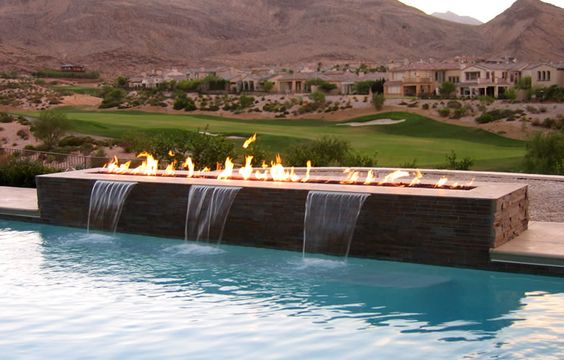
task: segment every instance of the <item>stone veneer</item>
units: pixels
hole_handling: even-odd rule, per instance
[[[458,190],[292,183],[225,181],[197,179],[100,174],[93,170],[84,170],[36,177],[41,217],[46,223],[79,227],[86,227],[91,188],[96,180],[134,181],[138,182],[126,201],[117,231],[169,237],[183,238],[189,187],[193,184],[243,186],[235,200],[228,218],[223,238],[224,243],[302,251],[305,203],[308,190],[366,192],[372,194],[366,201],[359,217],[352,243],[350,255],[354,256],[445,265],[496,268],[489,260],[489,249],[507,242],[528,228],[528,206],[527,187],[520,184],[477,183],[473,190]],[[324,252],[330,254],[337,253],[338,244],[328,244]]]

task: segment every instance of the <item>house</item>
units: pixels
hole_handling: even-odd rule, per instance
[[[457,86],[457,94],[462,97],[490,96],[496,98],[504,94],[507,90],[515,85],[520,79],[522,75],[522,71],[528,66],[522,63],[482,63],[468,66],[461,71],[460,81]]]
[[[442,83],[450,81],[456,84],[460,81],[460,65],[456,63],[416,63],[395,67],[391,67],[388,73],[388,79],[384,86],[384,92],[386,96],[429,96],[437,93]]]
[[[538,64],[534,64],[530,65],[523,70],[523,76],[529,76],[531,79],[531,84],[533,88],[537,88],[548,87],[555,85],[562,87],[564,87],[564,64],[555,64],[542,63]]]
[[[60,66],[60,71],[65,72],[84,72],[86,71],[86,67],[82,65],[70,64],[64,64]]]

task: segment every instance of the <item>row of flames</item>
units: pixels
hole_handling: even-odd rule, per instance
[[[245,158],[245,164],[236,170],[232,159],[227,157],[223,166],[218,164],[218,180],[240,179],[245,180],[291,182],[307,182],[312,180],[310,176],[312,161],[307,161],[305,175],[299,176],[293,167],[285,168],[282,163],[282,159],[279,154],[270,165],[263,161],[262,165],[258,168],[252,165],[254,157],[248,154]],[[413,173],[403,170],[392,171],[380,180],[374,170],[370,170],[363,176],[361,172],[346,168],[343,179],[339,183],[346,184],[385,185],[393,185],[413,187],[422,183],[423,174],[418,170]],[[142,152],[137,156],[144,159],[139,167],[131,168],[131,161],[120,164],[117,157],[104,166],[106,173],[133,175],[159,176],[178,176],[176,172],[178,167],[177,161],[170,162],[164,171],[159,173],[159,161],[147,152]],[[210,168],[206,167],[197,171],[191,156],[179,165],[183,170],[187,170],[187,177],[211,177]],[[447,187],[448,178],[442,176],[433,186],[437,188]],[[256,139],[256,133],[243,143],[243,148],[247,149]],[[473,180],[468,184],[462,185],[455,183],[448,185],[449,188],[454,188],[472,186]],[[174,151],[169,151],[169,156],[175,156]]]

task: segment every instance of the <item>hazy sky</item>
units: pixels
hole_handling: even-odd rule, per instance
[[[451,11],[459,15],[470,16],[482,21],[485,22],[489,21],[512,5],[517,0],[399,0],[404,3],[416,7],[429,14],[436,12],[442,12]],[[564,8],[564,0],[542,0],[545,2],[553,4]]]

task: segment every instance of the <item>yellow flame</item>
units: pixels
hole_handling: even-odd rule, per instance
[[[414,177],[411,181],[409,185],[410,187],[415,186],[421,183],[421,179],[423,178],[423,174],[418,170],[417,169]]]
[[[384,178],[380,183],[379,181],[380,186],[382,184],[393,183],[398,179],[409,176],[409,172],[400,170],[398,170],[391,173],[384,177]]]
[[[369,170],[368,172],[365,180],[364,183],[366,185],[373,184],[371,183],[375,182],[376,178],[374,175],[373,170]]]
[[[448,182],[448,178],[443,176],[437,182],[434,187],[439,188],[443,187]]]
[[[294,166],[293,168],[292,166],[290,172],[289,177],[290,181],[295,182],[301,181],[300,180],[300,178],[295,172]]]
[[[249,155],[250,156],[246,156],[245,162],[245,166],[240,168],[239,170],[239,174],[243,177],[244,180],[248,180],[252,175],[253,173],[253,169],[252,164],[253,156]]]
[[[208,167],[204,167],[200,172],[207,173],[205,172],[209,172],[212,170]]]
[[[187,157],[185,161],[182,165],[183,168],[187,168],[188,170],[188,177],[190,178],[194,176],[194,171],[195,167],[191,157]]]
[[[306,173],[305,177],[300,181],[304,182],[308,182],[310,178],[310,173],[312,165],[312,164],[311,160],[308,160],[306,164],[307,170],[306,168]]]
[[[465,185],[469,187],[473,185],[475,180],[475,178],[472,178],[470,182],[467,184]]]
[[[175,153],[171,150],[168,151],[168,156],[173,157],[175,156]]]
[[[354,171],[349,168],[346,169],[342,172],[347,175],[345,179],[341,181],[341,183],[346,184],[350,184],[354,183],[358,180],[359,176],[359,172],[358,171]]]
[[[282,164],[282,160],[279,154],[277,154],[276,157],[275,162],[272,162],[270,170],[270,174],[273,180],[276,181],[288,181],[288,180],[290,176],[288,172],[287,172]]]
[[[251,143],[255,142],[257,138],[257,137],[256,133],[249,138],[245,141],[242,147],[245,149],[247,149]]]
[[[141,158],[145,158],[146,160],[142,162],[142,164],[138,167],[134,169],[134,173],[141,173],[145,175],[153,176],[157,174],[158,168],[158,160],[157,160],[150,154],[146,152],[142,152],[136,157]]]
[[[162,175],[165,176],[174,176],[176,172],[175,169],[177,162],[178,161],[173,161],[168,165]]]
[[[218,175],[217,179],[220,180],[226,180],[230,178],[232,176],[233,172],[234,165],[230,157],[227,157],[225,161],[225,167],[223,171]]]
[[[107,172],[114,173],[119,173],[117,174],[125,173],[128,171],[131,164],[131,161],[127,161],[126,163],[120,165],[116,155],[113,159],[113,160],[103,166],[103,167],[107,169]]]

